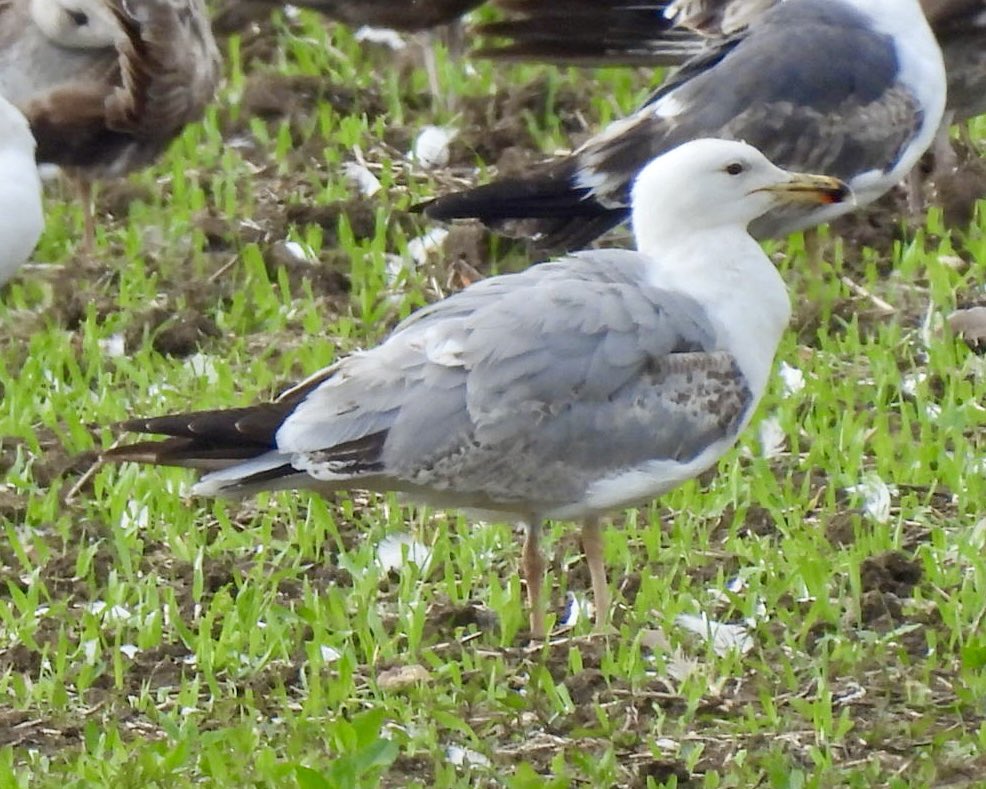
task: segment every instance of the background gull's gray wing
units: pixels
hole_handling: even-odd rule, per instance
[[[720,350],[714,333],[694,301],[642,285],[644,261],[636,253],[610,251],[590,253],[480,283],[411,317],[382,346],[344,362],[298,404],[277,433],[278,453],[295,467],[331,484],[374,487],[374,476],[386,480],[380,487],[437,492],[439,500],[493,508],[515,501],[519,510],[537,510],[577,500],[592,481],[658,458],[686,462],[714,443],[735,434],[755,399],[731,356]]]
[[[651,158],[684,142],[708,134],[748,142],[781,167],[808,172],[821,172],[850,181],[862,172],[893,170],[924,119],[915,97],[896,81],[898,66],[893,40],[860,24],[850,24],[857,12],[846,7],[782,3],[764,15],[762,23],[732,38],[701,57],[689,62],[638,111],[608,134],[602,134],[578,152],[581,180],[594,185],[593,196],[608,206],[629,204],[629,190],[633,177]],[[758,238],[777,234],[800,209],[795,207],[772,212],[754,223],[750,229]],[[785,78],[764,79],[764,72]]]
[[[827,173],[848,180],[862,172],[891,170],[924,119],[914,96],[897,83],[899,65],[893,39],[872,29],[861,13],[844,4],[784,2],[765,11],[754,24],[689,61],[634,114],[612,124],[569,157],[550,163],[534,177],[503,181],[440,198],[422,207],[429,216],[440,219],[469,216],[500,221],[507,217],[535,219],[547,246],[582,244],[628,217],[630,184],[646,162],[688,140],[709,136],[745,140],[783,168]],[[756,236],[773,235],[769,216],[753,227]]]
[[[781,167],[829,174],[846,179],[870,169],[890,169],[918,126],[921,114],[913,96],[896,85],[898,64],[892,39],[865,27],[854,10],[844,7],[783,3],[764,16],[762,24],[732,38],[682,68],[629,119],[620,134],[602,134],[579,152],[588,170],[613,172],[613,179],[597,189],[598,194],[627,201],[628,178],[659,153],[708,133],[749,142]],[[764,72],[779,78],[763,79]]]

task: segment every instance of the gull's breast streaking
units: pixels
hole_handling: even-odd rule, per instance
[[[493,511],[528,525],[523,559],[534,635],[544,636],[543,563],[538,546],[540,524],[545,518],[580,519],[600,624],[607,615],[608,595],[597,520],[604,514],[651,499],[708,468],[735,442],[760,400],[790,308],[786,288],[773,265],[745,228],[753,219],[783,203],[835,203],[848,197],[845,185],[828,177],[795,175],[776,167],[752,147],[737,142],[701,139],[682,146],[648,164],[636,179],[632,200],[637,251],[601,250],[575,254],[514,274],[489,278],[411,315],[381,344],[323,369],[273,403],[127,422],[127,429],[173,437],[109,450],[106,459],[192,466],[208,471],[194,491],[206,495],[240,495],[264,489],[305,488],[327,491],[352,488],[399,492],[432,505]]]

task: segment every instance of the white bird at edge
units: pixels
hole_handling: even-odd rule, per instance
[[[0,98],[0,238],[3,242],[3,250],[0,254],[0,284],[7,282],[30,257],[43,231],[44,221],[42,202],[42,187],[35,159],[36,143],[23,114],[5,99]]]

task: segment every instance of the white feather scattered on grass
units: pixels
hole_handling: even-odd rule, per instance
[[[378,28],[367,26],[363,26],[356,31],[354,37],[357,42],[365,42],[383,45],[395,51],[403,50],[407,46],[407,42],[399,33],[394,30],[386,28]]]
[[[431,549],[408,534],[403,533],[385,536],[378,544],[376,551],[376,563],[383,572],[398,571],[407,563],[413,563],[417,565],[423,574],[427,573],[431,559]]]
[[[184,366],[192,376],[199,378],[204,378],[208,384],[213,384],[219,381],[219,376],[215,357],[198,352],[187,357],[184,362]]]
[[[423,265],[431,254],[441,250],[450,232],[444,228],[436,227],[409,241],[407,247],[408,253],[417,265]]]
[[[703,613],[698,615],[682,614],[676,617],[675,621],[676,625],[704,638],[711,644],[715,653],[720,656],[727,654],[732,651],[737,651],[741,654],[746,654],[754,647],[754,641],[745,625],[724,623],[709,619],[707,615]]]
[[[490,760],[484,755],[471,749],[454,744],[450,744],[446,749],[445,755],[449,763],[457,767],[466,766],[475,767],[473,766],[487,767],[491,765]]]
[[[804,374],[801,370],[782,361],[780,364],[778,372],[783,384],[783,393],[785,397],[789,397],[802,391],[805,386],[805,379]]]
[[[106,602],[102,600],[95,600],[88,604],[87,609],[96,616],[102,615],[103,621],[114,622],[128,621],[132,615],[126,607],[119,605],[108,606]]]
[[[458,134],[458,130],[448,127],[443,127],[428,125],[423,128],[414,141],[410,155],[411,159],[427,170],[446,166],[450,158],[450,144]]]
[[[892,496],[894,492],[877,474],[870,474],[858,484],[849,486],[845,489],[847,493],[860,495],[863,499],[862,506],[863,511],[872,521],[882,524],[889,522]]]
[[[344,166],[344,174],[347,180],[356,187],[360,194],[367,197],[372,197],[382,188],[379,179],[364,165],[358,162],[347,162]]]
[[[99,347],[103,354],[109,358],[118,358],[125,355],[125,336],[121,333],[119,333],[98,341]]]
[[[146,505],[142,505],[135,501],[130,500],[120,516],[119,524],[119,528],[125,532],[135,531],[145,528],[148,524],[150,520],[150,513],[149,509]]]
[[[310,248],[296,241],[290,240],[281,242],[282,247],[287,254],[293,259],[301,263],[311,264],[317,262],[318,258]]]
[[[562,627],[571,627],[575,625],[583,618],[589,618],[593,615],[594,607],[589,601],[585,594],[580,594],[570,591],[566,594],[567,600],[567,604],[565,616],[561,624]]]
[[[761,456],[767,459],[775,458],[784,454],[786,445],[786,433],[777,417],[771,416],[762,420],[758,428],[758,438],[761,450]]]

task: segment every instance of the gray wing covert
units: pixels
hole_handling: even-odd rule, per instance
[[[592,480],[657,458],[687,461],[717,440],[732,434],[752,403],[752,396],[731,355],[716,349],[716,336],[697,303],[644,284],[643,263],[635,253],[597,251],[573,256],[557,264],[544,264],[514,278],[495,280],[488,287],[500,294],[484,306],[482,290],[467,294],[478,301],[457,327],[460,413],[442,408],[437,420],[429,404],[430,388],[408,401],[390,433],[384,450],[385,466],[421,485],[481,491],[492,499],[561,502],[577,498]],[[422,456],[420,437],[443,433],[449,440],[436,454]],[[441,308],[412,327],[440,320]]]
[[[415,486],[466,493],[493,501],[564,502],[577,497],[594,478],[656,458],[688,460],[714,441],[733,433],[753,399],[731,356],[716,349],[716,336],[696,302],[644,285],[644,262],[633,252],[597,251],[538,266],[525,272],[482,282],[407,319],[382,346],[344,361],[299,404],[277,435],[281,452],[306,454],[308,471],[321,464],[330,475],[374,473]]]

